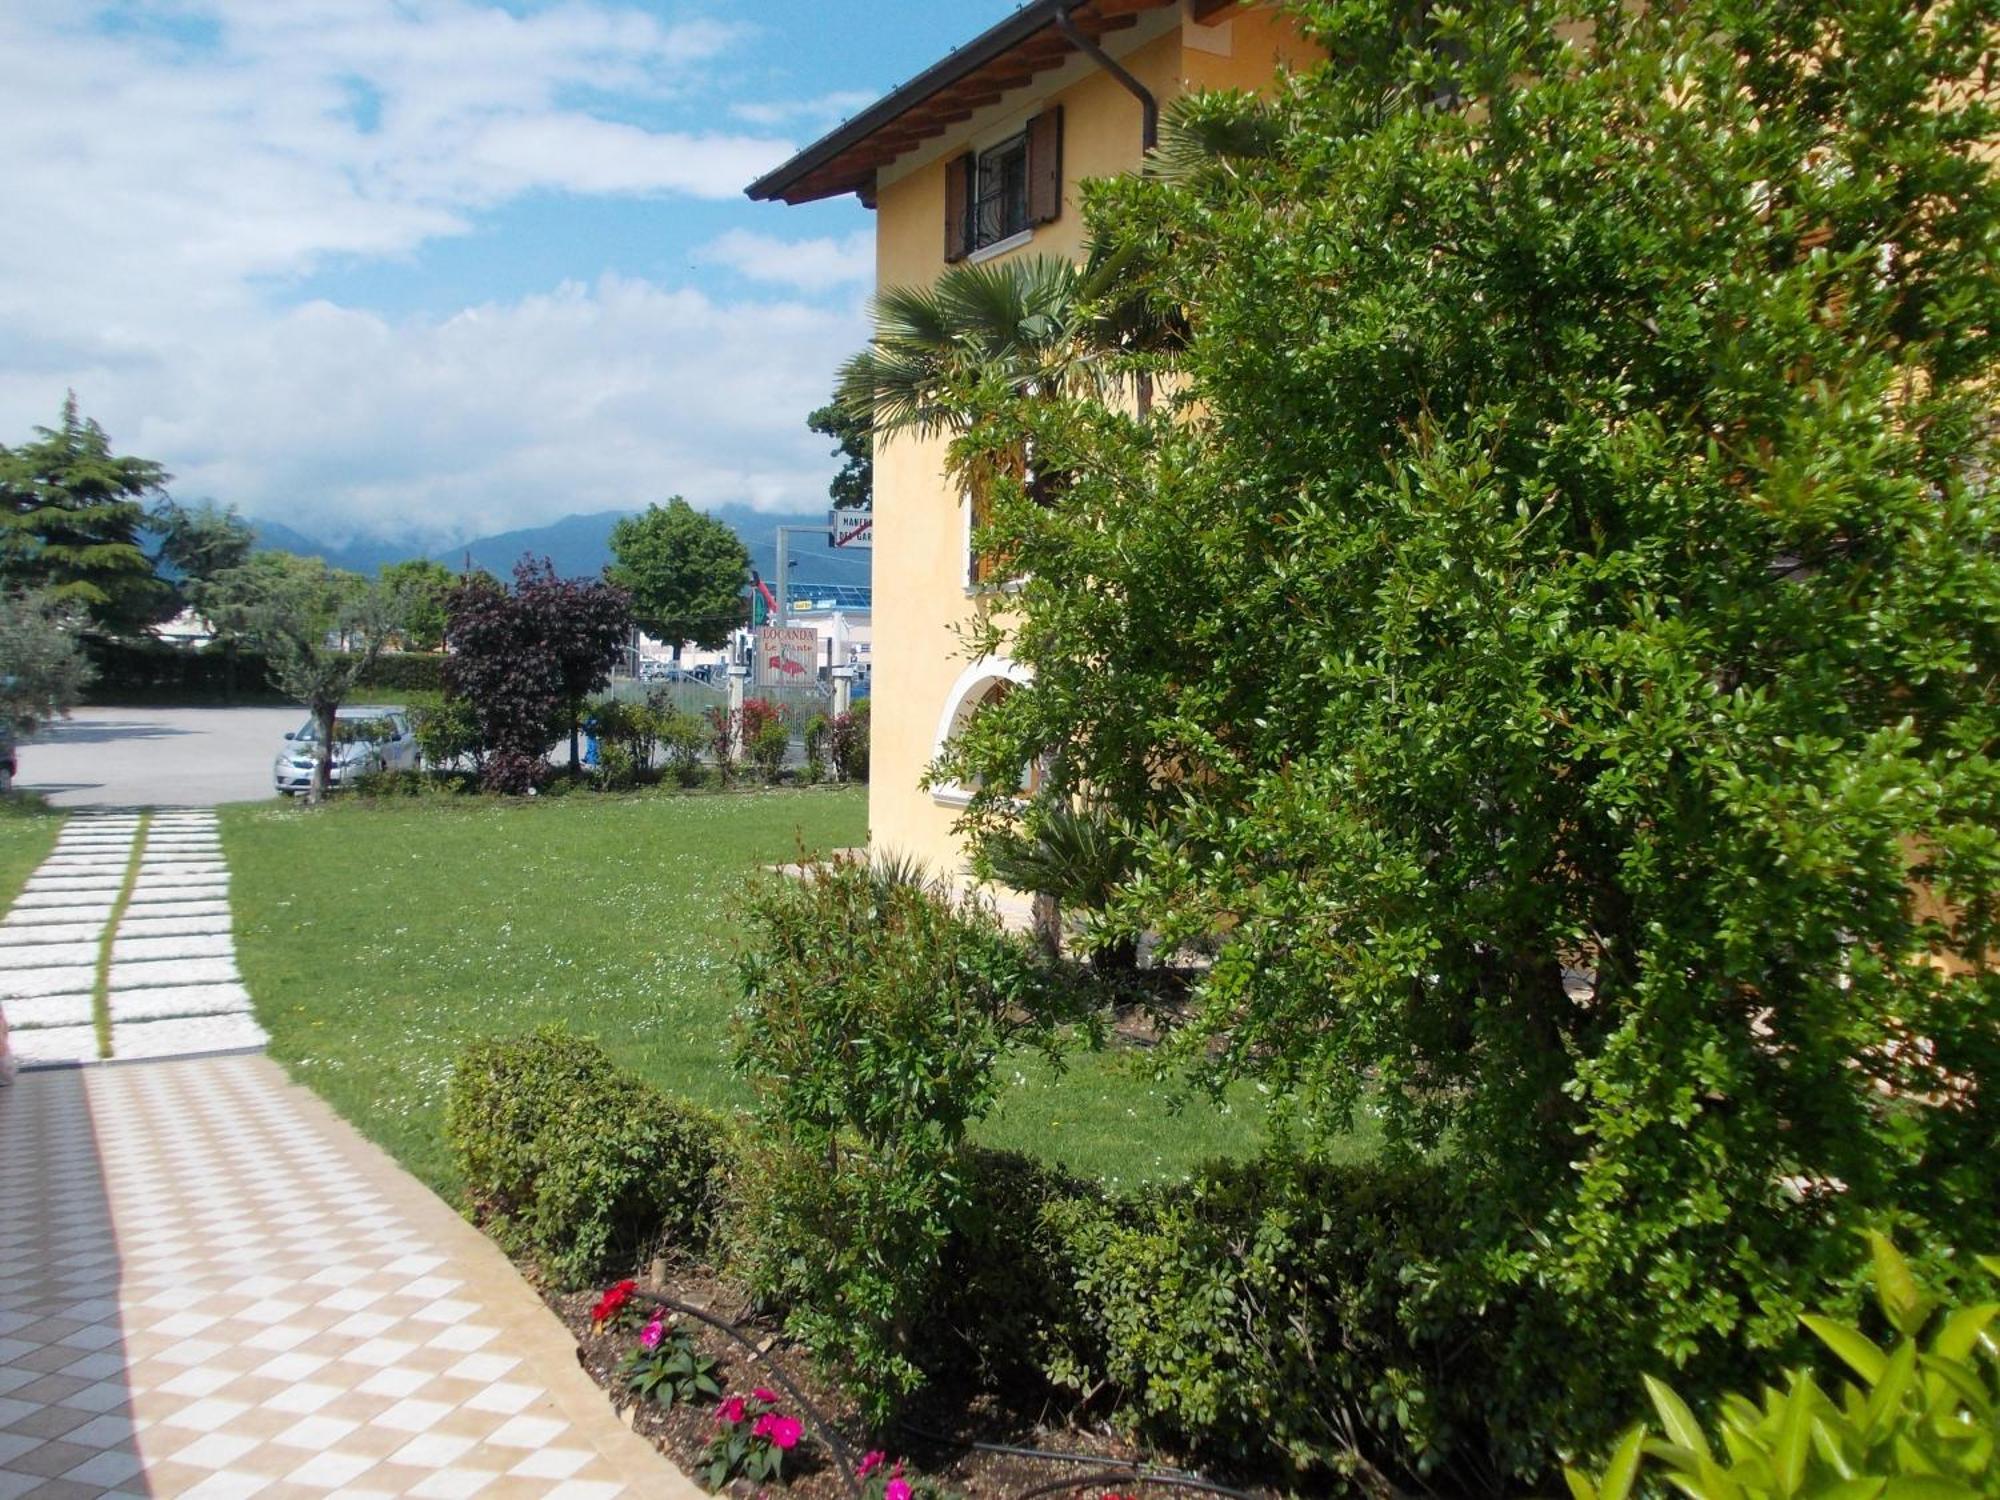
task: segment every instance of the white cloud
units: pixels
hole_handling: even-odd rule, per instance
[[[696,250],[697,261],[724,265],[753,280],[784,285],[804,291],[819,291],[871,281],[875,271],[873,235],[865,231],[841,238],[822,237],[792,240],[734,228]]]
[[[767,128],[778,128],[797,123],[826,127],[851,116],[876,100],[876,94],[856,91],[835,91],[812,98],[766,102],[743,102],[731,106],[731,114],[745,122]]]
[[[794,304],[730,304],[637,280],[609,277],[513,302],[474,307],[447,319],[393,319],[314,302],[269,321],[232,326],[124,368],[106,364],[82,371],[86,409],[108,428],[121,450],[172,460],[177,494],[241,500],[247,510],[337,540],[360,531],[438,544],[577,512],[634,506],[678,492],[701,506],[741,501],[776,510],[815,503],[825,483],[824,441],[805,430],[802,415],[825,401],[836,363],[864,337],[855,315]],[[55,415],[47,381],[0,370],[0,408],[46,424]]]
[[[106,8],[62,0],[0,0],[0,314],[0,442],[50,420],[68,383],[124,449],[167,461],[183,495],[208,494],[312,530],[371,529],[441,539],[680,491],[705,502],[745,499],[776,507],[817,495],[827,462],[798,416],[823,401],[834,364],[863,338],[858,314],[787,302],[725,301],[637,280],[606,278],[446,316],[397,318],[323,303],[284,307],[284,289],[330,263],[413,258],[431,241],[470,230],[484,213],[529,192],[729,199],[791,149],[752,119],[738,130],[640,128],[702,97],[708,67],[745,33],[714,21],[667,22],[619,0],[569,0],[518,14],[472,0],[124,0],[115,31],[96,24]],[[730,262],[769,284],[812,293],[856,280],[855,241],[804,241],[785,276],[748,235]]]

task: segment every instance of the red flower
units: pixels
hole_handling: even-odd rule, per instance
[[[796,1446],[802,1435],[802,1426],[795,1418],[780,1416],[773,1419],[769,1432],[770,1441],[780,1450],[789,1451]]]
[[[872,1450],[864,1455],[856,1470],[856,1478],[866,1479],[886,1462],[887,1455],[881,1450]]]
[[[769,1404],[776,1404],[780,1399],[777,1393],[767,1388],[760,1387],[753,1390],[752,1395],[756,1400]]]
[[[745,1399],[740,1395],[731,1397],[720,1406],[717,1413],[717,1422],[733,1425],[739,1424],[744,1420],[746,1413]]]
[[[600,1326],[614,1316],[631,1298],[636,1289],[636,1280],[628,1279],[617,1283],[605,1291],[593,1308],[591,1316],[593,1324]]]
[[[767,1412],[758,1416],[753,1426],[753,1435],[759,1438],[768,1437],[776,1420],[773,1414]]]

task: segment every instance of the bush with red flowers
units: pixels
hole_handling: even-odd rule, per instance
[[[718,1491],[732,1479],[743,1476],[758,1484],[781,1480],[785,1457],[799,1445],[803,1434],[801,1422],[779,1410],[777,1393],[760,1387],[747,1396],[733,1395],[723,1402],[716,1413],[717,1431],[703,1459],[705,1484],[711,1492]]]

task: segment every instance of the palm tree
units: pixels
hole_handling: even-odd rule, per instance
[[[932,286],[887,288],[876,297],[872,345],[848,361],[839,374],[838,400],[852,415],[872,422],[878,434],[907,432],[927,437],[961,433],[973,426],[981,399],[1001,392],[1029,398],[1076,394],[1109,399],[1127,379],[1118,365],[1119,356],[1177,348],[1179,331],[1148,315],[1133,295],[1116,296],[1134,257],[1095,248],[1083,264],[1050,255],[949,267]]]

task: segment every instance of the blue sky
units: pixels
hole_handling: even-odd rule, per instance
[[[824,397],[834,365],[864,338],[871,215],[851,200],[793,208],[749,203],[746,181],[1013,9],[1010,0],[888,3],[684,0],[11,0],[0,6],[0,191],[14,211],[0,242],[0,443],[23,440],[72,387],[122,448],[166,463],[179,496],[207,496],[336,540],[364,534],[431,544],[681,492],[700,505],[742,501],[778,511],[817,505],[831,464],[802,415]]]

